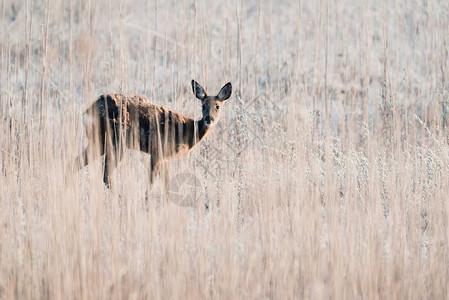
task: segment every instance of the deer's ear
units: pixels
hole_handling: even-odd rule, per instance
[[[203,100],[207,95],[204,89],[194,80],[192,80],[191,85],[192,83],[192,87],[193,93],[198,99]]]
[[[224,101],[228,99],[231,95],[232,91],[232,86],[230,82],[229,82],[223,86],[220,91],[217,97],[218,97],[220,101]]]

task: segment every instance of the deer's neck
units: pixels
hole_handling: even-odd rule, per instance
[[[187,127],[188,127],[186,131],[185,130],[186,139],[188,142],[189,149],[191,149],[195,146],[200,142],[210,133],[213,126],[206,126],[205,121],[202,119],[198,121],[192,121],[188,123]]]

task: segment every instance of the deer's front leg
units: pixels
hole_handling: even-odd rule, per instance
[[[151,191],[157,176],[159,175],[160,169],[160,163],[157,159],[152,157],[151,160],[150,166],[148,170],[148,182],[149,180],[148,188],[148,192]]]
[[[148,175],[149,182],[147,191],[146,196],[146,198],[148,198],[149,194],[153,187],[155,181],[158,176],[162,174],[163,175],[164,193],[165,197],[168,197],[169,177],[168,162],[166,161],[154,160],[152,158],[151,162]]]
[[[155,180],[159,172],[159,165],[160,165],[157,158],[152,156],[151,159],[150,165],[148,169],[148,183],[147,188],[145,194],[145,206],[147,209],[151,191],[153,187]]]

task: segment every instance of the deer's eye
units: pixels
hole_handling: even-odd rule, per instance
[[[216,108],[217,110],[221,107],[217,105]]]

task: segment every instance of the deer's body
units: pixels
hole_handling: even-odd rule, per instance
[[[155,157],[161,156],[166,159],[175,156],[187,154],[200,140],[204,138],[211,128],[206,128],[203,122],[194,120],[180,113],[167,108],[163,106],[152,103],[147,99],[140,96],[126,96],[119,94],[113,95],[103,95],[85,111],[83,118],[86,127],[90,126],[90,122],[94,123],[96,117],[98,120],[100,141],[104,144],[108,126],[111,133],[111,139],[114,147],[118,147],[117,143],[121,142],[128,148],[148,153]]]
[[[139,96],[126,96],[119,94],[102,95],[83,113],[83,120],[88,138],[88,145],[82,154],[76,159],[74,168],[80,168],[88,164],[90,160],[94,159],[101,155],[105,155],[104,183],[109,186],[111,173],[121,159],[125,148],[142,151],[151,155],[151,163],[149,169],[150,189],[155,177],[161,170],[162,163],[173,157],[185,155],[190,152],[195,145],[205,138],[219,119],[219,107],[231,94],[231,87],[230,83],[224,86],[218,95],[214,97],[207,96],[204,90],[196,82],[192,81],[192,87],[195,95],[203,102],[203,119],[196,121],[178,112],[150,102],[146,98]],[[169,173],[165,173],[167,179]]]

